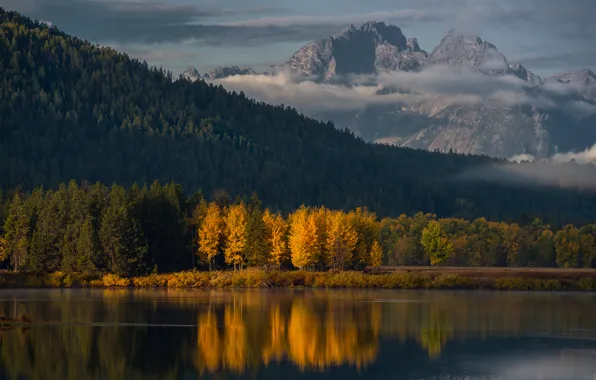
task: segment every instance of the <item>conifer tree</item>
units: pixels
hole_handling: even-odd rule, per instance
[[[99,235],[102,250],[108,259],[108,267],[110,272],[122,276],[129,276],[141,274],[147,272],[147,267],[144,260],[148,251],[147,243],[138,221],[130,213],[130,206],[127,201],[127,195],[123,188],[119,186],[113,186],[110,194],[108,206],[104,209],[101,219]]]
[[[245,252],[247,264],[250,266],[262,266],[267,264],[269,260],[269,253],[268,234],[267,227],[263,219],[263,212],[260,208],[260,202],[256,207],[252,207],[249,211],[246,230],[246,247]]]
[[[8,209],[8,214],[4,226],[4,230],[6,242],[6,255],[11,261],[12,267],[14,271],[19,271],[26,261],[29,249],[30,229],[30,218],[28,214],[22,197],[20,193],[16,192]]]

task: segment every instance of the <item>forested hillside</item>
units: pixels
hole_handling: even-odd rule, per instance
[[[190,194],[200,191],[209,196],[219,189],[225,189],[232,197],[256,192],[266,205],[276,210],[291,211],[303,204],[348,210],[364,205],[381,216],[422,211],[444,216],[514,220],[523,212],[560,225],[570,221],[581,223],[594,220],[596,200],[594,194],[548,188],[537,189],[455,180],[457,174],[472,167],[491,162],[488,158],[435,153],[367,144],[348,132],[335,129],[333,125],[308,119],[288,107],[266,105],[201,81],[173,80],[171,73],[150,67],[114,50],[97,46],[11,12],[0,10],[0,186],[7,191],[18,186],[27,191],[42,185],[53,188],[71,179],[123,184],[176,181]]]

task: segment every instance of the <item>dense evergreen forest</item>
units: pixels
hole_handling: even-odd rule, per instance
[[[579,224],[592,222],[596,213],[596,196],[591,193],[549,188],[533,188],[458,180],[457,174],[479,165],[504,163],[483,157],[436,153],[368,144],[347,131],[336,130],[331,123],[323,123],[305,117],[289,107],[266,105],[201,81],[195,83],[173,78],[171,74],[113,51],[67,35],[56,28],[35,22],[18,14],[0,9],[0,185],[5,191],[18,187],[28,192],[39,185],[54,188],[74,177],[78,181],[118,183],[129,188],[133,183],[178,182],[191,194],[199,191],[209,195],[224,189],[234,197],[257,192],[267,207],[288,213],[302,204],[348,210],[364,206],[382,216],[413,215],[420,211],[447,217],[473,219],[478,217],[527,223],[536,217],[558,226],[571,222]]]
[[[100,183],[80,186],[74,181],[55,190],[37,189],[28,195],[17,191],[3,202],[3,232],[0,236],[0,266],[14,270],[41,273],[61,271],[95,276],[105,274],[129,276],[184,270],[193,268],[214,269],[257,267],[326,270],[360,269],[384,264],[411,265],[584,267],[596,267],[596,225],[590,224],[578,227],[569,224],[557,230],[538,219],[527,225],[488,221],[482,218],[471,221],[420,213],[380,219],[373,212],[360,208],[347,212],[320,207],[302,207],[289,214],[282,214],[265,209],[256,195],[246,199],[232,199],[224,192],[220,192],[209,202],[199,194],[187,199],[181,186],[173,183],[162,185],[156,182],[149,186],[133,186],[127,190],[118,185],[107,187]]]

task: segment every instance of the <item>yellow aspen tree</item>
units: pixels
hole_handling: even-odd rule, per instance
[[[230,206],[226,218],[226,246],[224,251],[225,261],[228,265],[233,265],[235,270],[239,266],[243,265],[245,261],[245,252],[247,244],[247,234],[248,212],[243,202],[239,204]]]
[[[376,239],[373,243],[369,256],[369,265],[375,268],[379,268],[382,264],[383,258],[383,251],[381,246],[377,240]]]
[[[314,209],[310,216],[313,220],[316,229],[318,249],[313,264],[320,267],[324,267],[328,261],[329,252],[327,248],[328,223],[332,212],[328,209],[324,207],[321,207]]]
[[[288,259],[287,228],[287,223],[280,214],[272,214],[267,208],[263,215],[263,220],[267,228],[267,233],[269,253],[269,263],[279,268],[283,262]]]
[[[212,264],[215,258],[219,254],[221,247],[221,242],[224,228],[222,211],[215,202],[211,202],[208,206],[204,217],[198,231],[198,240],[199,244],[198,251],[198,255],[205,261],[209,263],[210,271],[212,268]]]
[[[291,254],[291,260],[293,265],[298,268],[302,269],[313,266],[316,262],[317,255],[320,249],[317,237],[317,231],[315,221],[310,214],[308,209],[303,206],[290,216],[290,230],[289,243]]]
[[[359,207],[348,214],[349,219],[355,230],[358,236],[358,242],[354,252],[352,261],[355,267],[362,268],[368,264],[368,258],[372,245],[379,235],[379,225],[376,214],[367,210],[366,208],[361,208]]]
[[[348,219],[346,214],[340,211],[329,213],[327,240],[326,238],[327,263],[326,264],[334,269],[338,269],[343,270],[345,266],[351,264],[352,254],[358,241],[358,237],[356,232]]]
[[[0,236],[0,262],[6,261],[8,257],[7,252],[7,240]]]

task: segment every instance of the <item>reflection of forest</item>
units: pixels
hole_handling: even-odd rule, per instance
[[[378,361],[381,348],[390,342],[398,353],[406,346],[418,359],[424,350],[427,358],[439,358],[451,341],[457,341],[549,333],[568,337],[596,330],[596,298],[590,294],[579,295],[523,293],[355,291],[217,291],[82,290],[41,292],[29,299],[0,300],[0,315],[10,317],[26,314],[35,321],[66,323],[55,326],[32,326],[28,329],[12,329],[0,335],[0,379],[46,379],[50,378],[81,379],[117,378],[136,379],[176,379],[185,370],[192,367],[200,373],[249,373],[280,363],[289,363],[300,371],[318,370],[345,365],[363,369]],[[91,322],[143,323],[147,326],[97,326]],[[179,325],[179,327],[155,327],[161,324]]]

